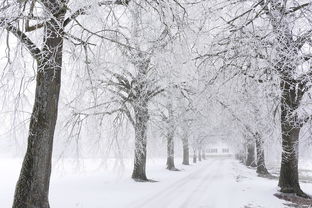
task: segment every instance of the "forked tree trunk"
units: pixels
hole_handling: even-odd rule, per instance
[[[135,105],[134,109],[136,118],[135,121],[135,138],[134,167],[132,175],[132,178],[136,181],[141,182],[148,181],[148,180],[146,176],[146,156],[147,134],[147,124],[149,117],[147,106],[148,105],[144,102]]]
[[[174,140],[173,133],[171,132],[169,132],[167,136],[167,163],[166,161],[167,169],[170,170],[174,170],[174,171],[178,169],[175,168],[174,159]],[[171,131],[171,129],[168,130]]]
[[[182,139],[183,147],[183,160],[182,164],[185,165],[189,165],[189,148],[188,139],[189,138],[185,137]]]
[[[247,152],[246,161],[246,166],[251,167],[256,167],[255,154],[255,147],[254,143],[250,142],[248,143],[247,144],[247,149],[246,154]]]
[[[295,122],[299,119],[294,111],[298,106],[300,96],[291,85],[287,82],[281,81],[282,94],[281,117],[282,145],[282,156],[280,173],[279,184],[278,184],[281,189],[280,191],[286,193],[295,193],[300,196],[304,197],[308,197],[300,188],[298,173],[298,153],[300,126]]]
[[[44,46],[42,50],[43,55],[41,60],[38,60],[38,68],[36,80],[36,89],[34,105],[30,121],[28,141],[28,145],[15,191],[13,206],[13,208],[49,208],[48,193],[49,195],[49,186],[51,170],[51,162],[53,142],[54,132],[57,119],[58,104],[61,82],[62,55],[63,39],[60,34],[62,34],[62,28],[59,28],[59,23],[53,20],[46,23],[44,38]],[[62,22],[62,17],[60,17],[59,22]]]
[[[259,174],[264,175],[268,175],[269,173],[267,169],[265,164],[265,160],[263,144],[263,140],[259,134],[257,132],[256,134],[256,144],[257,160],[257,168],[256,172]]]

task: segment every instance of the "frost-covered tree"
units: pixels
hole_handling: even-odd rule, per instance
[[[302,127],[310,117],[310,113],[304,105],[307,93],[310,89],[311,74],[310,69],[311,47],[311,3],[306,1],[276,0],[261,0],[257,1],[250,1],[236,2],[215,10],[221,13],[225,11],[226,15],[222,15],[220,22],[224,22],[224,27],[218,28],[216,38],[213,42],[219,46],[216,52],[202,54],[198,57],[206,60],[216,56],[220,69],[224,68],[233,70],[233,77],[243,74],[261,82],[270,82],[276,84],[278,88],[280,103],[280,118],[282,145],[282,157],[279,184],[281,192],[288,193],[295,193],[299,196],[308,197],[300,188],[298,174],[298,146],[300,131]],[[255,71],[256,68],[260,70]]]
[[[282,158],[279,182],[281,192],[290,193],[295,193],[300,196],[305,197],[309,197],[300,189],[298,174],[298,146],[300,129],[310,116],[305,116],[302,104],[306,93],[310,88],[311,73],[310,68],[311,28],[309,23],[311,20],[311,3],[304,1],[268,0],[263,0],[259,1],[248,1],[232,7],[244,10],[238,15],[233,13],[233,18],[225,21],[231,28],[229,32],[233,37],[239,33],[240,35],[236,37],[241,45],[249,44],[250,55],[260,61],[259,63],[262,68],[257,77],[270,74],[275,74],[279,79],[280,101],[280,114],[282,145]],[[239,57],[243,51],[236,48],[236,54],[232,53],[233,56]]]
[[[25,155],[20,174],[16,187],[13,208],[26,208],[35,207],[48,208],[49,204],[48,200],[52,153],[54,132],[57,119],[58,105],[61,83],[61,79],[63,56],[64,39],[83,45],[87,42],[71,35],[66,29],[78,16],[85,14],[93,5],[81,3],[74,5],[81,8],[71,13],[70,5],[68,0],[41,0],[21,1],[9,0],[1,3],[0,27],[4,29],[15,36],[17,41],[22,44],[29,52],[35,61],[37,67],[36,74],[36,86],[35,99],[31,116],[30,121],[27,150]],[[103,6],[115,4],[126,4],[126,1],[109,1],[96,4],[99,6]],[[41,41],[36,40],[41,38]]]
[[[44,1],[40,2],[46,13],[44,17],[44,27],[42,47],[40,49],[25,33],[23,29],[18,28],[18,23],[23,21],[23,15],[26,15],[26,26],[25,30],[31,30],[28,24],[30,20],[36,18],[33,14],[33,10],[35,6],[35,1],[28,3],[10,1],[2,7],[7,7],[1,15],[1,27],[14,34],[19,41],[25,46],[36,61],[37,65],[36,86],[36,95],[29,129],[28,146],[19,179],[16,186],[13,208],[26,207],[49,207],[48,199],[50,172],[51,174],[51,161],[54,130],[57,118],[57,109],[60,90],[62,62],[63,36],[65,15],[66,11],[65,6],[66,2]],[[8,13],[14,11],[13,15]]]
[[[161,121],[157,121],[159,127],[162,133],[165,137],[167,141],[167,160],[166,165],[168,170],[172,170],[176,171],[177,169],[175,166],[174,158],[175,146],[175,138],[180,136],[182,141],[183,147],[183,164],[189,165],[189,146],[188,141],[190,133],[186,131],[190,129],[190,107],[186,97],[190,92],[189,88],[184,83],[174,84],[171,82],[168,87],[164,88],[163,99],[161,108],[157,110]]]
[[[90,78],[95,85],[91,90],[96,90],[98,95],[97,99],[99,104],[94,103],[89,107],[81,110],[77,109],[76,115],[91,116],[115,115],[127,118],[133,127],[134,131],[134,166],[132,174],[132,178],[137,181],[149,181],[146,175],[147,137],[148,123],[151,117],[150,106],[156,96],[164,91],[163,87],[160,82],[157,69],[158,65],[158,61],[155,57],[174,39],[174,34],[179,31],[175,25],[179,25],[181,21],[175,11],[181,9],[181,5],[177,1],[171,2],[164,2],[144,1],[138,0],[136,1],[129,1],[124,7],[122,11],[118,9],[114,11],[113,20],[108,24],[112,25],[112,29],[105,32],[110,42],[115,44],[116,49],[114,53],[118,58],[110,60],[116,64],[107,64],[104,51],[99,51],[99,55],[95,57],[98,60],[90,60],[90,66],[94,72]]]

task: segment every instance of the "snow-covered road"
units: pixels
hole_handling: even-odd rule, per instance
[[[159,207],[164,208],[219,208],[242,207],[281,207],[281,201],[278,200],[269,195],[267,196],[272,201],[265,206],[266,199],[259,195],[254,197],[256,200],[244,193],[251,189],[252,184],[246,186],[242,181],[242,178],[248,179],[246,176],[241,175],[239,165],[237,162],[229,158],[217,158],[204,161],[204,165],[189,174],[186,175],[173,183],[171,183],[161,189],[156,191],[149,195],[144,197],[139,202],[132,204],[130,204],[126,207],[137,208],[155,208]],[[271,190],[275,189],[273,183],[271,189]],[[260,179],[261,180],[267,180],[265,179]]]
[[[146,207],[179,207],[183,208],[190,207],[220,207],[218,204],[223,203],[227,203],[227,201],[222,199],[223,191],[227,191],[226,187],[222,187],[226,189],[222,190],[222,188],[219,183],[226,179],[224,178],[225,174],[224,173],[226,170],[230,161],[225,159],[220,159],[218,160],[211,160],[207,161],[205,165],[197,169],[197,170],[170,184],[163,189],[151,194],[150,196],[146,197],[140,202],[136,204],[129,205],[129,207],[137,208]],[[228,206],[221,206],[226,207]]]
[[[72,161],[68,160],[55,163],[51,180],[50,197],[50,205],[54,208],[166,208],[285,208],[284,201],[280,200],[272,195],[277,192],[277,180],[273,180],[257,177],[254,169],[249,169],[232,158],[210,158],[201,162],[188,166],[176,165],[182,171],[169,171],[164,168],[164,159],[148,160],[147,175],[152,179],[159,181],[155,183],[137,183],[130,179],[132,164],[130,159],[124,161],[125,165],[123,169],[118,171],[114,168],[114,161],[108,161],[107,166],[98,168],[101,161],[91,159],[87,159],[83,161],[82,170],[75,169]],[[5,178],[0,187],[0,207],[6,208],[11,207],[15,185],[20,167],[20,160],[9,159],[0,161],[3,172],[0,172],[0,178]],[[306,183],[302,185],[304,190],[311,195],[312,192],[312,184]],[[178,158],[175,163],[181,164],[181,160]]]

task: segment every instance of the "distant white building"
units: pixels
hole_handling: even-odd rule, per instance
[[[229,145],[223,142],[219,142],[217,143],[212,143],[207,145],[206,150],[206,155],[209,156],[232,156],[234,154],[233,151]]]

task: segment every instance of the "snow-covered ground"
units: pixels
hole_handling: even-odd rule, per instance
[[[176,165],[182,171],[170,172],[164,168],[164,159],[152,160],[148,162],[147,173],[149,178],[159,181],[154,183],[136,183],[130,179],[132,165],[130,160],[125,160],[123,168],[111,160],[106,162],[90,159],[77,162],[69,160],[62,160],[55,163],[51,181],[50,203],[52,208],[282,208],[287,207],[285,202],[272,195],[277,192],[277,180],[262,178],[256,176],[255,170],[247,168],[231,158],[210,158],[199,163],[188,166]],[[0,208],[11,208],[14,187],[17,179],[21,161],[10,159],[0,159],[1,169],[0,176],[1,180],[0,193]],[[312,183],[303,183],[302,186],[307,193],[312,194]],[[181,160],[177,159],[177,164],[180,164]]]

